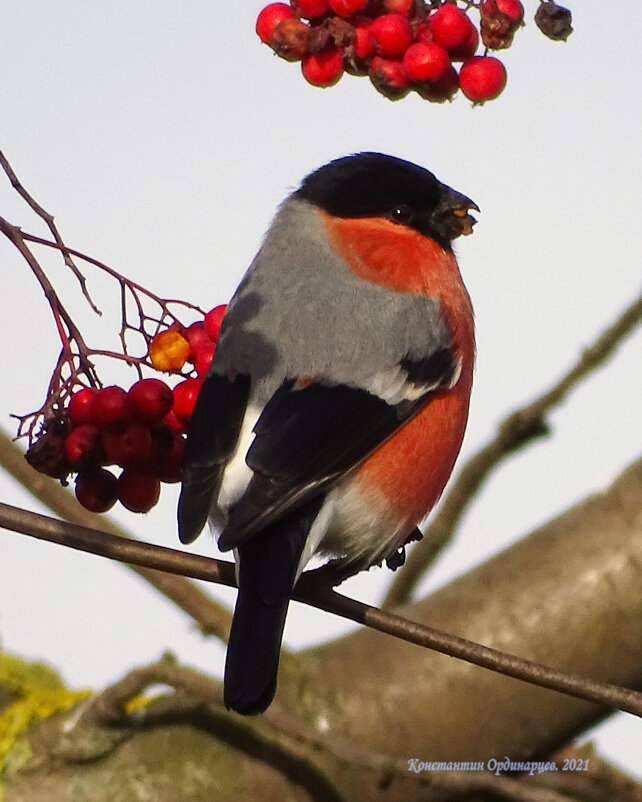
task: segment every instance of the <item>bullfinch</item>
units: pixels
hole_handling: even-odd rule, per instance
[[[397,561],[414,529],[440,497],[459,452],[467,420],[475,354],[473,311],[450,244],[457,236],[472,232],[474,202],[438,181],[432,173],[410,162],[378,153],[359,153],[335,160],[308,175],[280,207],[255,258],[227,308],[209,371],[198,397],[189,432],[178,513],[180,541],[190,544],[209,521],[217,532],[221,551],[235,550],[238,593],[227,651],[224,681],[225,706],[242,714],[260,714],[273,700],[284,624],[293,587],[312,554],[329,555],[344,577],[383,561]]]

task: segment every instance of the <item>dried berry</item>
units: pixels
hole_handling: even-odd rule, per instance
[[[428,101],[441,103],[452,99],[459,89],[459,78],[455,69],[451,66],[444,76],[437,81],[428,81],[416,84],[413,88],[423,98]]]
[[[523,18],[523,8],[518,0],[485,0],[481,7],[481,18],[480,23],[481,37],[485,46],[491,49],[502,49],[510,46],[515,32],[520,25]]]
[[[550,39],[560,41],[565,41],[572,32],[572,15],[570,10],[557,5],[557,4],[549,0],[541,3],[535,15],[534,20],[540,30]]]
[[[36,470],[48,476],[64,481],[72,469],[66,457],[65,450],[65,436],[58,432],[45,430],[38,437],[25,454],[26,461]]]
[[[282,58],[288,61],[299,61],[305,56],[308,51],[308,44],[310,36],[310,27],[300,20],[294,19],[285,19],[275,26],[269,41],[270,47]]]

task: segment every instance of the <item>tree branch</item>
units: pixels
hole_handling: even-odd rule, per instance
[[[54,216],[45,210],[28,192],[19,179],[2,151],[0,151],[0,166],[4,171],[13,187],[33,211],[45,222],[61,251],[66,265],[70,268],[79,283],[82,293],[92,310],[99,315],[103,315],[95,304],[88,291],[86,279],[74,262],[54,222]]]
[[[552,409],[562,403],[572,390],[610,358],[621,343],[642,321],[642,294],[586,349],[568,372],[555,384],[527,406],[510,414],[499,426],[495,438],[475,454],[461,469],[423,535],[423,539],[411,549],[405,564],[396,574],[382,603],[383,608],[393,607],[409,600],[428,567],[451,539],[465,512],[484,482],[503,461],[530,442],[549,433],[546,416]]]
[[[119,542],[136,542],[133,536],[102,516],[97,516],[81,507],[71,493],[62,488],[56,481],[39,473],[29,466],[24,457],[24,452],[0,430],[0,465],[31,492],[38,500],[63,519],[86,527],[100,527],[101,531],[118,537]],[[133,570],[173,602],[194,620],[206,635],[215,635],[226,643],[231,623],[231,615],[228,609],[211,598],[193,583],[182,577],[144,567],[136,566]]]
[[[51,310],[61,343],[61,349],[48,386],[46,398],[41,407],[34,412],[15,416],[19,419],[18,437],[27,436],[31,443],[38,422],[52,419],[76,386],[85,384],[80,376],[84,376],[88,386],[100,386],[100,381],[92,359],[99,356],[120,360],[135,368],[140,379],[143,375],[142,367],[155,370],[148,352],[153,337],[165,326],[180,322],[174,311],[174,307],[204,316],[204,310],[192,303],[175,299],[164,299],[105,264],[65,245],[59,241],[53,242],[24,232],[0,216],[0,230],[14,246],[25,260],[41,287]],[[67,310],[38,260],[27,245],[27,241],[61,251],[67,260],[74,256],[101,270],[117,282],[120,294],[120,332],[121,353],[89,347],[80,330]],[[142,341],[141,356],[132,355],[127,336],[133,332]],[[180,369],[168,371],[183,377],[190,374]],[[81,285],[88,300],[83,275]],[[146,308],[146,304],[154,305],[153,313]],[[41,208],[32,198],[30,205]],[[5,161],[5,171],[12,169]],[[130,302],[134,310],[130,311]]]
[[[12,243],[26,261],[41,287],[52,311],[62,348],[48,388],[47,399],[39,412],[46,417],[52,414],[57,395],[54,391],[59,386],[64,387],[70,382],[76,381],[79,374],[84,374],[90,385],[98,385],[98,377],[90,358],[90,352],[80,331],[62,303],[54,288],[37,260],[25,243],[21,230],[0,216],[0,230]],[[69,366],[71,375],[66,380],[63,376],[64,366]],[[35,417],[29,430],[30,436],[36,419]],[[77,346],[75,354],[71,344]]]
[[[546,666],[492,649],[378,609],[349,598],[319,584],[314,572],[301,578],[292,597],[297,600],[399,638],[533,684],[582,699],[642,716],[642,693],[565,673]],[[0,526],[33,537],[127,563],[235,587],[234,568],[231,563],[123,538],[119,536],[54,519],[0,503]]]
[[[610,483],[523,537],[513,545],[429,595],[396,611],[403,617],[521,657],[567,672],[642,691],[642,458]],[[386,638],[371,629],[361,628],[350,635],[305,651],[304,678],[284,676],[276,698],[290,708],[303,705],[311,722],[321,721],[330,731],[349,729],[352,738],[385,752],[393,741],[404,754],[430,755],[430,759],[487,759],[505,754],[520,760],[547,755],[608,715],[604,708],[545,690],[396,639]]]
[[[151,686],[161,684],[182,692],[206,706],[210,716],[226,729],[237,730],[240,744],[250,744],[256,740],[262,741],[266,750],[274,750],[275,745],[288,752],[290,757],[305,765],[308,777],[318,782],[322,776],[326,786],[325,800],[343,800],[329,778],[340,776],[343,770],[363,769],[374,775],[372,783],[382,786],[394,777],[401,782],[411,781],[419,785],[446,792],[488,791],[500,798],[520,802],[571,802],[571,798],[552,790],[530,786],[516,780],[482,772],[449,771],[445,772],[409,772],[408,761],[371,750],[337,733],[325,734],[310,726],[277,703],[273,703],[261,718],[243,718],[229,712],[223,707],[221,683],[191,668],[179,665],[172,657],[166,656],[157,663],[134,670],[93,698],[77,721],[80,727],[89,725],[122,724],[128,717],[128,704]],[[160,711],[165,717],[174,710],[179,712],[185,705],[172,697],[156,700],[137,710],[137,714],[153,723]],[[325,770],[321,760],[329,764],[330,771]]]

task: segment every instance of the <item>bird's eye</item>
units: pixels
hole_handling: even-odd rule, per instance
[[[413,217],[412,209],[405,205],[401,204],[392,208],[389,214],[389,218],[394,222],[402,224],[406,224],[410,223]]]

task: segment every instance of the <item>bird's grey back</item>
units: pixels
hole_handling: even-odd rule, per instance
[[[314,205],[291,196],[282,204],[259,251],[229,305],[217,346],[211,370],[220,373],[234,372],[247,373],[252,377],[254,400],[266,401],[286,378],[322,378],[333,383],[362,386],[385,366],[394,367],[404,358],[419,359],[451,343],[447,322],[440,313],[439,301],[422,294],[395,291],[360,279],[339,256],[330,249],[323,220]]]

